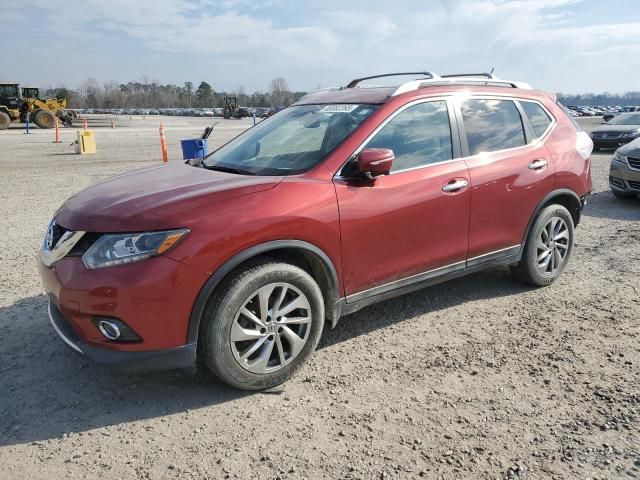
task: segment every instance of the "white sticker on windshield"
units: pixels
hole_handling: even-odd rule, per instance
[[[356,109],[360,105],[354,104],[334,104],[332,105],[328,105],[322,108],[319,112],[332,113],[349,113]]]

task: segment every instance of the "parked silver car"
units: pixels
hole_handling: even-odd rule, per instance
[[[611,163],[609,179],[610,187],[614,196],[618,198],[634,198],[640,194],[640,138],[623,146],[616,150]]]

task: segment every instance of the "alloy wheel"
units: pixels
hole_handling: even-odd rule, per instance
[[[537,255],[537,265],[540,272],[546,276],[555,276],[562,267],[567,257],[570,239],[569,229],[565,221],[561,217],[553,216],[547,223],[542,230],[538,239],[536,251]]]
[[[235,359],[244,369],[257,374],[273,373],[290,364],[301,352],[308,340],[312,319],[310,302],[300,289],[289,283],[280,282],[266,285],[253,292],[244,302],[236,314],[231,328],[230,341],[232,351]]]

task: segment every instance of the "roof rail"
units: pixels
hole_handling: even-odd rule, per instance
[[[359,78],[354,79],[347,84],[346,88],[354,88],[361,82],[365,80],[387,77],[397,76],[418,75],[422,75],[432,80],[438,79],[442,78],[436,74],[432,72],[426,71],[420,72],[410,72],[390,73],[370,76]]]
[[[503,80],[489,73],[482,73],[478,74],[465,74],[443,75],[436,79],[416,80],[410,81],[398,86],[391,96],[395,96],[424,87],[448,85],[454,84],[459,85],[469,85],[492,86],[527,89],[532,89],[531,85],[523,82],[507,80]],[[471,77],[485,77],[483,78],[469,78]]]
[[[455,74],[451,74],[441,75],[441,78],[447,78],[468,77],[482,77],[490,79],[494,79],[499,80],[498,77],[494,76],[492,73],[488,73],[485,72],[481,73],[469,73]]]
[[[530,85],[526,83],[517,81],[503,80],[492,74],[484,72],[478,73],[466,73],[439,75],[429,71],[422,71],[420,72],[409,72],[389,73],[353,79],[345,88],[354,88],[358,86],[360,82],[367,80],[388,77],[414,75],[420,75],[427,78],[415,79],[404,83],[398,86],[391,96],[394,96],[424,87],[455,84],[462,85],[477,85],[507,87],[526,89],[533,89]]]

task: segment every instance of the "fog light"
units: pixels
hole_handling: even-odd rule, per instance
[[[104,320],[98,321],[98,328],[103,335],[110,340],[116,340],[120,337],[121,333],[119,327],[114,323]]]
[[[111,317],[93,317],[93,323],[103,336],[108,340],[121,343],[124,342],[139,342],[143,340],[136,332],[123,321],[117,318]]]

